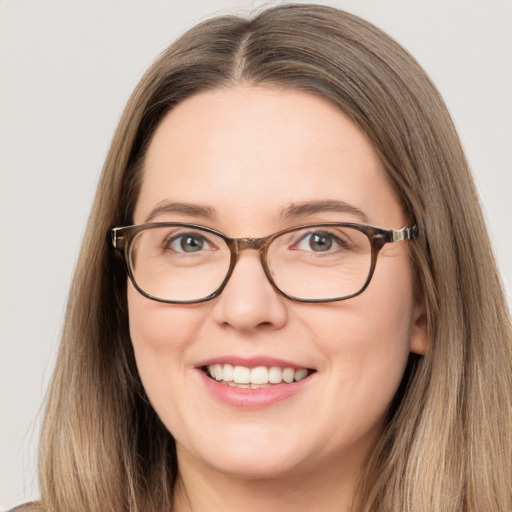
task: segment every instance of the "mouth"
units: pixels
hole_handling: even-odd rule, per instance
[[[305,379],[316,371],[308,368],[298,368],[275,366],[259,366],[251,367],[239,365],[234,365],[226,363],[222,364],[217,363],[201,367],[201,370],[211,379],[227,386],[238,388],[253,389],[267,388],[279,385],[296,383]]]

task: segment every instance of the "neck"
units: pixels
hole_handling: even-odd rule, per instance
[[[185,456],[181,458],[180,469],[175,490],[175,501],[173,509],[176,512],[196,512],[215,511],[232,512],[236,511],[253,512],[264,510],[268,512],[295,512],[299,510],[308,510],[322,512],[353,512],[358,509],[354,505],[353,495],[361,474],[361,468],[356,466],[347,471],[347,469],[322,467],[294,471],[289,474],[273,478],[245,478],[219,472]]]

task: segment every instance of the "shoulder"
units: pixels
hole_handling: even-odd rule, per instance
[[[44,508],[42,506],[39,502],[30,502],[15,507],[5,512],[44,512]]]

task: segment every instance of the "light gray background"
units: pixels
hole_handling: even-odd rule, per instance
[[[247,13],[262,5],[262,1],[224,0],[165,1],[161,0],[0,0],[0,416],[0,510],[37,496],[35,453],[40,419],[38,413],[53,365],[67,292],[99,172],[121,109],[143,71],[174,37],[209,15],[228,12]],[[512,217],[512,100],[512,1],[506,0],[341,0],[323,2],[360,14],[388,32],[413,53],[438,85],[453,115],[475,175],[510,300],[512,289],[512,239],[509,228]]]

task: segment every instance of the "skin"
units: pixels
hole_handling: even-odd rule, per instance
[[[365,292],[351,300],[321,304],[294,303],[278,293],[266,279],[256,251],[244,251],[223,294],[208,302],[192,305],[168,305],[146,299],[129,284],[128,297],[131,334],[139,372],[151,403],[176,440],[179,469],[175,510],[280,510],[348,510],[357,480],[383,429],[385,414],[399,384],[410,352],[423,353],[427,345],[423,305],[416,301],[407,243],[387,244],[380,253],[373,280]],[[211,208],[210,216],[162,211],[151,220],[192,222],[214,228],[232,237],[261,237],[298,224],[328,221],[363,222],[359,215],[349,212],[321,211],[295,217],[282,217],[282,210],[308,201],[341,200],[363,211],[368,224],[388,229],[409,225],[384,170],[369,141],[344,114],[324,100],[304,92],[244,85],[198,94],[176,106],[161,122],[148,149],[141,189],[134,216],[135,224],[146,222],[153,209],[168,200]],[[260,410],[239,409],[217,401],[206,389],[196,367],[201,360],[225,355],[277,357],[316,370],[298,394]]]

